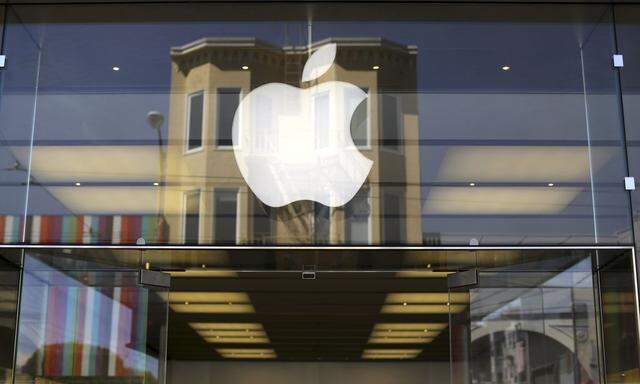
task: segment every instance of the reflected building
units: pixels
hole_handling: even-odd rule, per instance
[[[266,244],[422,244],[421,222],[418,109],[417,100],[416,47],[400,45],[387,40],[374,38],[327,39],[308,46],[275,46],[254,38],[204,38],[171,50],[172,70],[168,141],[161,201],[169,229],[169,243]],[[282,83],[303,88],[329,81],[340,81],[358,85],[369,97],[357,106],[351,120],[351,136],[356,147],[374,164],[362,188],[348,204],[335,209],[310,201],[298,201],[279,208],[272,208],[262,203],[246,184],[237,165],[233,150],[232,131],[234,116],[241,100],[255,88],[270,83]],[[311,82],[301,83],[302,70],[310,54],[318,48],[333,43],[338,46],[334,65],[318,79]],[[348,104],[350,100],[325,100],[316,96],[311,107],[326,113],[338,103]],[[316,132],[331,128],[316,125]],[[269,105],[257,105],[262,108],[268,113]]]

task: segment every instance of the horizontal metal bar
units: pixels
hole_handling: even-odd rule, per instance
[[[236,245],[223,246],[209,245],[146,245],[142,246],[130,245],[119,245],[107,244],[103,245],[95,244],[71,244],[67,245],[61,244],[50,245],[38,244],[0,244],[0,249],[110,249],[125,249],[142,251],[149,250],[366,250],[432,250],[436,251],[457,250],[475,251],[492,250],[613,250],[634,250],[634,245],[614,246],[582,245],[568,246],[320,246],[288,245],[258,246]]]

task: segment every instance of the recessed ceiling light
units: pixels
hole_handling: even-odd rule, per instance
[[[240,68],[242,68],[242,70],[247,70],[250,68],[246,65],[244,65]]]
[[[549,187],[553,187],[554,185],[554,183],[549,183],[547,184]]]
[[[154,182],[153,185],[155,186],[159,186],[159,183],[158,182]]]
[[[202,292],[198,291],[186,292],[177,291],[169,294],[169,304],[174,311],[181,313],[253,313],[255,311],[247,294],[242,292]],[[187,300],[191,304],[187,306],[183,305]],[[240,329],[245,329],[249,327],[244,327]]]
[[[476,184],[474,182],[472,182],[468,184],[470,185],[468,186],[474,187]]]
[[[379,65],[376,65],[372,66],[372,69],[375,70],[379,70],[380,68],[380,66]]]
[[[117,72],[118,71],[120,70],[120,67],[116,66],[114,66],[113,65],[112,70]]]
[[[215,349],[223,358],[230,358],[253,359],[276,358],[277,356],[273,349]]]
[[[504,71],[508,71],[512,68],[510,66],[506,65],[505,65],[500,68]]]
[[[81,183],[80,182],[76,182],[75,185],[76,186],[81,186]]]
[[[399,359],[416,358],[423,350],[417,349],[364,349],[362,357],[364,359]]]

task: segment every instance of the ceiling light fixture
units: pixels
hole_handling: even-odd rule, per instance
[[[379,65],[376,65],[372,66],[372,69],[375,70],[379,70],[380,68],[380,66]]]
[[[500,68],[504,71],[508,71],[512,68],[510,66],[506,65],[505,65]]]
[[[242,68],[242,70],[247,70],[250,68],[246,65],[244,65],[240,68]]]
[[[118,71],[120,70],[120,67],[116,66],[114,66],[113,65],[112,70],[117,72]]]

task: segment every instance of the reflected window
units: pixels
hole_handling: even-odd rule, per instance
[[[214,192],[214,242],[218,244],[235,244],[237,237],[237,226],[238,222],[237,218],[238,210],[238,189],[216,189]]]
[[[329,145],[330,119],[330,114],[329,93],[325,92],[326,93],[321,93],[313,97],[314,103],[313,102],[314,110],[314,125],[316,137],[316,148],[325,148]]]
[[[330,207],[325,206],[322,204],[314,202],[314,240],[316,244],[325,244],[329,243],[330,239]]]
[[[185,192],[184,206],[184,240],[186,244],[197,244],[199,241],[200,213],[200,191],[191,191],[186,193]]]
[[[355,107],[355,109],[351,119],[351,125],[350,127],[352,139],[354,143],[357,147],[367,147],[370,145],[369,140],[369,121],[368,117],[369,107],[369,97],[360,102],[359,98],[347,95],[348,100],[346,105],[351,108]],[[368,95],[369,91],[366,87],[361,89]]]
[[[241,89],[239,88],[219,88],[217,91],[217,112],[216,145],[220,147],[232,146],[232,131],[234,116],[240,101]]]
[[[203,133],[203,121],[204,95],[202,91],[189,95],[187,100],[188,108],[188,112],[187,121],[188,125],[187,134],[187,151],[191,151],[196,150],[202,147]]]
[[[345,242],[349,244],[368,244],[370,241],[370,214],[371,214],[369,198],[369,190],[361,189],[356,195],[345,207]]]
[[[253,243],[266,244],[274,240],[273,239],[275,228],[274,224],[271,218],[272,208],[264,204],[256,197],[252,195],[252,225]]]
[[[273,100],[261,94],[254,94],[250,105],[251,109],[251,130],[261,130],[266,133],[263,135],[251,135],[251,152],[269,154],[278,151],[278,129],[276,119],[276,114],[273,110]]]
[[[383,193],[382,211],[383,209],[382,232],[382,239],[384,243],[401,243],[404,239],[405,230],[404,229],[404,210],[403,193],[399,191],[387,191]]]
[[[399,97],[385,94],[379,96],[381,104],[381,143],[383,148],[391,149],[397,151],[401,151],[402,129],[400,114],[400,106]]]

